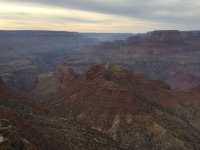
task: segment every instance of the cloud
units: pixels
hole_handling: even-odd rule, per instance
[[[82,10],[98,12],[107,14],[118,15],[126,16],[130,17],[146,19],[162,21],[171,22],[181,22],[182,24],[182,19],[191,21],[192,20],[196,22],[200,15],[199,6],[200,8],[200,1],[198,0],[164,0],[166,1],[160,0],[29,0],[34,3],[50,5],[62,7],[67,8],[79,9]],[[23,3],[28,1],[25,0],[5,0],[8,1],[17,1]]]
[[[71,9],[72,10],[82,11],[90,13],[94,15],[86,17],[78,17],[73,14],[66,16],[54,16],[54,20],[59,22],[63,22],[67,21],[71,22],[80,23],[96,24],[107,23],[114,20],[117,24],[117,17],[120,16],[119,19],[125,18],[130,20],[129,23],[132,21],[147,23],[150,26],[143,29],[145,30],[153,28],[152,24],[156,24],[155,28],[174,28],[186,30],[193,29],[198,29],[200,22],[200,0],[164,0],[166,1],[160,0],[29,0],[27,3],[27,0],[0,0],[0,2],[14,3],[30,5],[51,7],[63,9],[67,10]],[[93,14],[99,14],[106,15],[103,17],[100,17]],[[112,18],[108,17],[104,17],[106,16],[112,16]],[[48,17],[49,20],[52,17]],[[98,19],[99,17],[104,19]],[[54,10],[52,8],[52,13]]]

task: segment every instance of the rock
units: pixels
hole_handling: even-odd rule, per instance
[[[173,43],[179,44],[184,42],[183,38],[180,31],[176,30],[159,30],[161,31],[157,30],[159,31],[155,31],[147,33],[147,37],[146,40],[157,42]]]
[[[168,149],[195,149],[196,147],[200,147],[199,143],[197,142],[200,138],[200,134],[195,131],[197,127],[188,125],[186,120],[184,119],[176,113],[176,109],[183,103],[183,97],[187,97],[170,89],[168,85],[160,81],[146,79],[126,70],[114,65],[95,65],[88,70],[81,78],[73,78],[71,81],[71,76],[67,74],[66,78],[69,76],[69,80],[65,79],[67,82],[63,91],[64,99],[62,105],[63,111],[69,109],[68,113],[74,117],[79,122],[83,125],[85,125],[104,133],[109,136],[114,140],[121,144],[122,147],[128,147],[132,149],[154,149],[158,148],[163,150]],[[198,103],[200,104],[200,98],[197,99]],[[189,95],[187,101],[189,101],[190,93]]]

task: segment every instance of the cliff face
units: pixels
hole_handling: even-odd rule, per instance
[[[199,59],[200,55],[199,51],[200,47],[199,41],[200,39],[200,31],[186,31],[167,30],[165,31],[161,30],[159,31],[155,31],[143,34],[131,35],[123,35],[123,38],[113,38],[119,41],[115,41],[108,39],[113,34],[88,34],[61,32],[24,31],[8,32],[0,31],[0,37],[4,37],[0,43],[1,55],[0,57],[1,61],[0,63],[1,67],[0,74],[7,82],[9,86],[22,91],[27,90],[29,91],[35,88],[35,82],[37,82],[37,77],[38,73],[53,72],[57,65],[64,62],[80,72],[82,72],[86,70],[94,64],[107,63],[118,64],[136,72],[139,72],[144,74],[150,78],[164,81],[171,85],[172,88],[187,89],[191,87],[194,87],[200,83],[200,68],[199,70],[200,63]],[[174,75],[174,76],[169,73],[172,71],[177,71],[177,70],[183,73],[187,81],[180,77],[177,78],[178,74]],[[102,40],[106,42],[99,42],[98,38]],[[172,79],[183,79],[181,80],[175,80]],[[118,37],[120,34],[116,34]]]
[[[83,68],[82,70],[94,64],[105,63],[118,64],[123,66],[135,72],[143,73],[144,74],[151,79],[161,80],[171,85],[172,88],[186,89],[197,86],[200,82],[199,78],[200,76],[200,69],[199,71],[200,62],[198,58],[200,53],[199,52],[200,45],[198,41],[200,40],[200,31],[188,31],[188,32],[172,30],[162,31],[155,31],[143,34],[138,34],[132,36],[126,40],[122,41],[110,42],[104,43],[82,50],[84,53],[83,58],[78,61],[70,61],[69,64],[75,68],[78,66],[82,66],[76,68]],[[182,72],[187,79],[188,80],[184,80],[181,76]],[[172,72],[181,72],[180,74],[173,74]],[[68,62],[66,58],[66,63]],[[194,77],[194,81],[190,82],[192,81]],[[170,82],[173,80],[175,82]],[[180,79],[178,76],[180,75]],[[181,83],[184,82],[184,84]]]
[[[44,150],[69,149],[78,150],[111,149],[115,150],[124,149],[136,150],[157,149],[165,150],[169,149],[186,150],[195,150],[200,149],[199,140],[200,142],[200,89],[197,85],[200,83],[199,56],[199,46],[200,32],[162,31],[155,31],[149,33],[135,36],[130,38],[126,41],[121,41],[105,43],[92,47],[81,53],[67,53],[65,60],[70,63],[70,67],[62,65],[58,66],[55,73],[45,73],[39,76],[35,69],[29,61],[25,65],[24,60],[18,62],[20,67],[9,76],[6,72],[7,67],[1,70],[7,80],[8,88],[0,78],[0,149],[10,149],[13,145],[18,149]],[[31,90],[31,97],[20,95],[9,90],[10,86],[14,89],[21,89],[24,94]],[[51,56],[48,52],[44,55],[46,59],[41,58],[41,62],[34,57],[34,61],[42,64],[44,61],[48,63],[49,59],[54,58],[54,52]],[[85,70],[88,66],[93,66],[83,74],[77,74],[71,67],[73,67],[77,70]],[[177,88],[181,89],[190,88],[192,89],[182,91],[172,90]],[[106,65],[94,65],[92,64],[107,63]],[[40,36],[46,39],[49,34]],[[8,63],[12,66],[16,66],[16,63]],[[109,63],[115,63],[121,65],[109,65]],[[54,63],[60,62],[60,59],[56,59]],[[120,66],[127,68],[135,72],[129,71]],[[23,67],[30,64],[30,68]],[[146,79],[147,76],[155,80]],[[161,82],[165,80],[168,84]]]
[[[168,44],[173,44],[171,43],[179,44],[183,44],[184,42],[184,40],[182,36],[180,31],[173,30],[169,30],[167,31],[155,31],[147,33],[146,40],[146,41],[159,42],[164,42]]]
[[[77,78],[73,74],[69,74],[69,69],[67,75],[61,82],[61,87],[64,97],[64,103],[62,103],[62,108],[65,104],[65,111],[69,110],[69,114],[73,116],[82,124],[88,126],[106,134],[124,146],[135,149],[155,149],[156,147],[163,150],[168,148],[175,149],[194,149],[200,146],[198,142],[200,138],[199,130],[200,128],[196,125],[200,123],[198,118],[194,118],[191,109],[195,108],[196,115],[200,113],[200,111],[196,106],[200,104],[200,98],[198,92],[192,94],[189,92],[172,91],[169,86],[160,81],[148,80],[139,74],[135,74],[121,68],[121,67],[113,65],[95,65],[85,73],[87,74],[82,75]]]
[[[10,92],[9,97],[0,96],[0,141],[4,144],[0,144],[0,148],[9,148],[14,145],[23,149],[54,150],[58,148],[62,150],[69,149],[76,150],[80,149],[87,150],[101,149],[110,150],[133,150],[151,150],[158,149],[165,150],[169,149],[186,150],[195,150],[200,148],[199,142],[200,138],[200,108],[200,100],[199,87],[185,91],[179,91],[173,90],[166,84],[160,81],[146,79],[142,74],[138,74],[127,70],[117,65],[93,65],[85,74],[78,74],[68,67],[62,65],[58,67],[55,75],[58,88],[56,96],[45,103],[37,104],[29,97],[13,94]],[[0,88],[2,93],[2,89],[9,91],[1,80]]]
[[[102,133],[84,126],[80,126],[76,121],[72,120],[70,116],[65,116],[65,118],[61,118],[60,115],[57,116],[48,109],[47,105],[39,104],[34,102],[32,98],[21,95],[15,94],[10,91],[6,87],[2,80],[0,80],[0,149],[5,150],[11,149],[30,150],[58,150],[58,146],[60,150],[72,149],[73,150],[103,150],[101,149],[110,150],[124,150],[118,143]],[[59,100],[59,97],[56,98]],[[9,95],[6,94],[9,93]]]
[[[133,42],[158,42],[156,43],[163,42],[169,44],[184,44],[185,42],[195,40],[200,39],[200,32],[198,31],[187,31],[169,30],[158,30],[150,32],[149,32],[146,34],[139,34],[135,36],[130,37],[129,40]]]

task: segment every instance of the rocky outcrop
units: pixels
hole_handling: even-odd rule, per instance
[[[146,41],[159,42],[157,43],[162,42],[164,42],[168,44],[173,44],[171,43],[179,44],[183,44],[184,42],[184,40],[180,31],[176,30],[162,30],[164,31],[160,30],[161,31],[157,30],[159,31],[155,31],[147,33],[145,41],[146,39]]]
[[[143,75],[128,71],[117,65],[102,64],[93,66],[84,74],[77,74],[71,69],[63,65],[59,66],[55,74],[58,86],[57,97],[55,97],[44,104],[40,104],[34,103],[32,99],[27,97],[10,93],[9,97],[4,97],[0,96],[0,143],[0,148],[9,148],[13,145],[22,149],[39,150],[54,150],[58,149],[62,150],[68,149],[77,150],[81,149],[86,150],[127,150],[131,149],[136,150],[151,150],[158,149],[165,150],[169,149],[186,150],[195,150],[200,148],[199,142],[200,138],[199,118],[200,114],[199,105],[200,107],[200,100],[199,87],[186,91],[179,91],[171,90],[168,85],[160,81],[146,79]],[[6,126],[6,131],[1,124],[1,119]]]
[[[119,143],[123,147],[127,147],[131,149],[153,149],[158,148],[163,150],[168,149],[195,149],[200,147],[199,143],[200,135],[196,126],[198,119],[193,123],[187,118],[181,117],[185,115],[182,113],[183,105],[190,103],[191,109],[196,103],[200,103],[200,99],[197,96],[195,101],[189,100],[190,94],[185,94],[174,91],[171,90],[168,85],[159,81],[149,80],[134,74],[116,65],[96,65],[90,69],[80,78],[69,80],[65,79],[67,83],[65,88],[63,88],[64,102],[61,106],[65,105],[65,111],[69,109],[69,114],[75,117],[76,120],[82,124],[106,134]],[[189,106],[185,112],[189,113]]]
[[[98,131],[89,128],[84,126],[80,126],[76,121],[72,120],[70,116],[60,117],[62,115],[58,115],[50,112],[53,110],[49,110],[46,105],[39,104],[35,103],[33,99],[20,95],[14,94],[10,91],[9,96],[0,95],[0,149],[5,150],[11,149],[30,150],[57,150],[58,148],[61,150],[81,150],[103,150],[101,149],[110,150],[123,150],[124,148],[122,147],[115,141],[106,135]],[[0,88],[0,94],[4,90],[4,85],[1,81]],[[59,100],[59,97],[56,99]]]

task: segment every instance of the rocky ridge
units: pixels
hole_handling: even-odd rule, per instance
[[[71,69],[65,68],[66,69],[60,78],[60,90],[63,91],[64,99],[62,106],[65,105],[65,109],[67,113],[75,117],[76,120],[82,124],[106,134],[119,143],[122,147],[126,147],[132,149],[197,149],[199,148],[200,130],[197,125],[199,122],[198,118],[194,118],[190,110],[195,108],[197,114],[199,114],[200,110],[194,106],[200,103],[200,98],[198,93],[194,94],[187,92],[183,92],[171,90],[169,86],[161,81],[149,80],[140,75],[132,73],[115,65],[97,65],[89,69],[85,75],[74,75],[74,73]],[[186,116],[187,112],[188,119]]]

